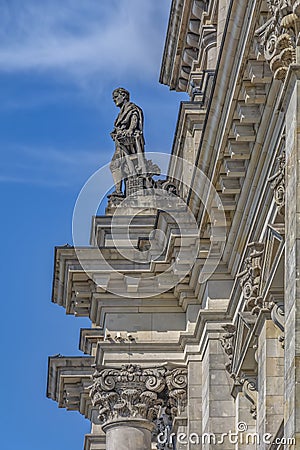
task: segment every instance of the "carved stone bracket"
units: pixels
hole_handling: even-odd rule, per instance
[[[252,313],[258,315],[259,311],[263,307],[262,302],[262,298],[260,295],[261,273],[261,265],[264,252],[264,244],[259,242],[253,242],[248,245],[249,249],[250,249],[249,256],[245,259],[244,264],[245,269],[240,273],[236,276],[240,279],[240,284],[242,288],[244,297],[246,300],[246,306],[249,311],[250,309]]]
[[[299,0],[266,0],[272,17],[261,27],[257,30],[255,34],[258,39],[262,52],[265,58],[269,63],[275,79],[284,80],[286,76],[288,69],[291,64],[296,62],[296,50],[297,36],[299,32],[300,4]]]
[[[277,158],[278,162],[278,169],[276,173],[271,177],[270,177],[268,181],[271,182],[271,187],[274,192],[274,198],[275,202],[278,207],[278,211],[281,216],[284,216],[285,206],[285,167],[286,163],[285,156],[285,151]]]
[[[254,377],[242,376],[238,381],[242,387],[242,390],[243,394],[247,400],[251,403],[250,412],[253,418],[256,419],[257,415],[257,379]]]
[[[271,312],[271,316],[272,320],[282,333],[279,337],[278,339],[283,349],[285,346],[285,333],[284,335],[285,327],[285,317],[284,304],[282,303],[276,303],[272,302],[270,305]]]
[[[166,367],[144,368],[137,365],[127,365],[120,368],[110,368],[99,370],[97,368],[93,376],[93,383],[89,390],[93,405],[99,407],[99,419],[105,425],[110,422],[129,418],[142,419],[155,422],[162,408],[169,412],[170,416],[174,417],[182,412],[186,406],[187,388],[187,369],[183,368],[169,369]]]
[[[228,357],[228,361],[225,365],[226,370],[231,374],[232,372],[233,347],[233,343],[236,332],[236,326],[232,324],[226,324],[221,327],[225,330],[225,334],[224,334],[220,337],[220,341],[225,353]]]

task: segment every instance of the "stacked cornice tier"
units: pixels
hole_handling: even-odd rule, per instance
[[[47,394],[62,407],[78,411],[91,421],[91,433],[85,437],[85,450],[216,449],[235,450],[300,448],[300,426],[299,395],[300,371],[299,216],[300,208],[299,133],[300,127],[299,2],[295,0],[206,0],[172,0],[160,80],[171,89],[188,93],[189,98],[180,104],[177,126],[166,180],[161,180],[155,161],[149,163],[143,152],[123,164],[122,155],[113,159],[112,169],[116,190],[109,198],[106,215],[92,218],[91,245],[86,247],[68,246],[56,248],[53,290],[53,302],[64,307],[67,314],[90,318],[91,327],[80,330],[80,348],[85,357],[50,357]],[[119,147],[118,129],[113,134],[117,150],[142,149],[143,141],[141,131],[135,140],[125,138]],[[118,180],[115,171],[121,167],[127,174],[124,180]],[[155,204],[151,203],[152,194],[163,192]],[[137,127],[140,110],[133,107],[128,111],[135,111]]]

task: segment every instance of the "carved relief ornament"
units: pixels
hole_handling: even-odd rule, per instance
[[[277,158],[278,162],[278,169],[276,173],[271,177],[270,177],[268,181],[271,182],[271,187],[274,193],[274,199],[278,209],[279,214],[284,216],[285,202],[285,167],[286,163],[285,156],[285,151]]]
[[[90,395],[93,405],[99,407],[99,419],[105,424],[111,421],[126,418],[137,418],[149,420],[154,422],[157,418],[161,408],[167,408],[173,417],[180,414],[185,409],[187,393],[187,369],[183,368],[169,369],[165,367],[151,368],[142,368],[141,366],[129,364],[120,368],[112,368],[96,370],[93,376],[93,383],[90,389]]]
[[[250,410],[251,415],[255,420],[257,417],[257,381],[256,377],[253,377],[243,376],[238,380],[242,387],[242,391],[245,398],[249,401],[251,405]]]
[[[275,79],[284,80],[290,65],[296,62],[296,47],[297,37],[299,30],[300,8],[300,0],[266,0],[272,17],[261,27],[257,30],[255,34],[258,39],[261,50],[265,58],[269,63]]]
[[[283,349],[285,348],[285,312],[284,303],[282,302],[277,302],[273,301],[269,303],[268,307],[271,313],[271,318],[275,326],[283,333],[279,336],[278,341],[280,342]]]
[[[227,324],[222,326],[222,327],[225,331],[225,333],[220,337],[220,341],[225,353],[228,357],[228,361],[225,365],[226,370],[231,374],[232,372],[232,364],[233,354],[234,346],[233,348],[234,339],[236,332],[236,326],[232,324]]]
[[[244,262],[244,270],[236,276],[240,279],[240,284],[242,288],[244,297],[246,300],[246,306],[249,311],[250,309],[252,313],[257,315],[262,307],[262,298],[260,295],[261,273],[262,271],[261,265],[264,252],[264,244],[259,242],[254,242],[248,245],[250,250],[249,255]]]

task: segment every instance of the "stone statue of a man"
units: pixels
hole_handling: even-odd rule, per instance
[[[143,129],[143,113],[142,109],[130,101],[130,94],[125,88],[116,88],[112,94],[115,105],[121,109],[115,121],[113,130],[111,136],[115,143],[115,151],[110,166],[114,181],[115,187],[114,195],[122,195],[122,180],[127,177],[136,175],[145,172],[144,142]]]

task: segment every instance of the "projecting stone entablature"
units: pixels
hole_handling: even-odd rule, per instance
[[[206,72],[215,71],[217,56],[217,33],[218,13],[223,13],[225,18],[225,11],[222,10],[222,5],[218,8],[218,2],[205,0],[173,0],[172,5],[171,12],[166,41],[160,78],[161,83],[169,85],[171,89],[175,89],[178,91],[188,92],[190,97],[194,99],[195,94],[199,93],[199,89],[204,92],[205,88],[201,89],[200,87],[203,83]]]

